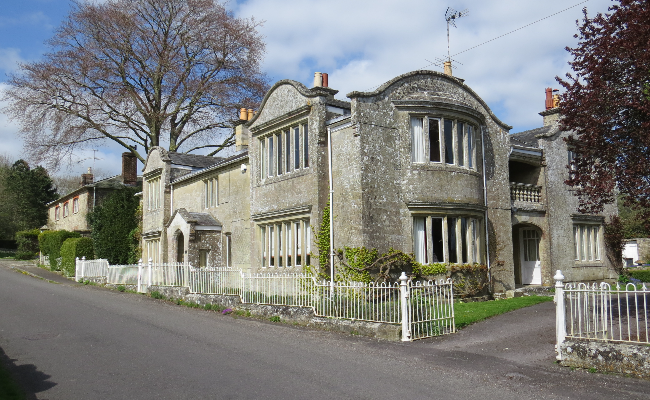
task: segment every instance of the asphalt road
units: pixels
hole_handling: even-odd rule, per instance
[[[180,307],[139,295],[65,282],[57,284],[15,272],[9,268],[12,262],[0,261],[0,349],[0,355],[35,399],[503,399],[650,399],[650,382],[626,377],[572,371],[553,362],[553,304],[548,303],[513,312],[469,327],[454,335],[409,343],[394,343],[300,328],[289,325],[221,315],[217,313]]]

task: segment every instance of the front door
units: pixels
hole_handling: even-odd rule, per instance
[[[521,265],[521,274],[522,284],[532,284],[537,285],[541,284],[541,265],[539,252],[540,234],[539,229],[529,228],[522,228],[520,231],[520,243]]]

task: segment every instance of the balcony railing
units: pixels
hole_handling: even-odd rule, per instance
[[[527,184],[511,182],[510,185],[511,200],[516,202],[537,203],[541,203],[541,191],[542,187],[530,184]]]

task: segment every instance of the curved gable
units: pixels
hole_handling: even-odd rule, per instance
[[[159,146],[155,146],[150,149],[148,153],[144,164],[143,171],[145,173],[154,169],[161,168],[165,164],[170,162],[171,160],[168,153],[164,148]]]
[[[401,75],[385,83],[373,92],[365,92],[353,91],[346,96],[352,99],[384,100],[393,101],[422,101],[448,103],[476,110],[482,108],[484,112],[499,125],[507,131],[513,128],[504,123],[492,112],[487,104],[468,86],[459,79],[436,71],[420,70]]]

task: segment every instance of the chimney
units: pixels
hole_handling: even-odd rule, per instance
[[[315,72],[314,77],[314,87],[322,87],[323,85],[323,80],[322,73],[320,72]]]
[[[89,167],[87,173],[81,175],[81,187],[92,184],[94,180],[94,176],[92,172],[92,168]]]
[[[545,91],[546,96],[545,97],[545,109],[547,110],[553,108],[552,105],[552,88],[546,88]]]
[[[137,158],[133,153],[129,152],[123,152],[122,155],[122,179],[124,185],[137,185]]]
[[[452,71],[452,66],[451,61],[445,61],[444,64],[444,74],[451,76],[453,76]]]
[[[240,111],[240,115],[239,119],[244,121],[248,120],[248,114],[246,108],[241,108]]]
[[[322,86],[325,87],[329,87],[328,82],[328,73],[322,73]]]

